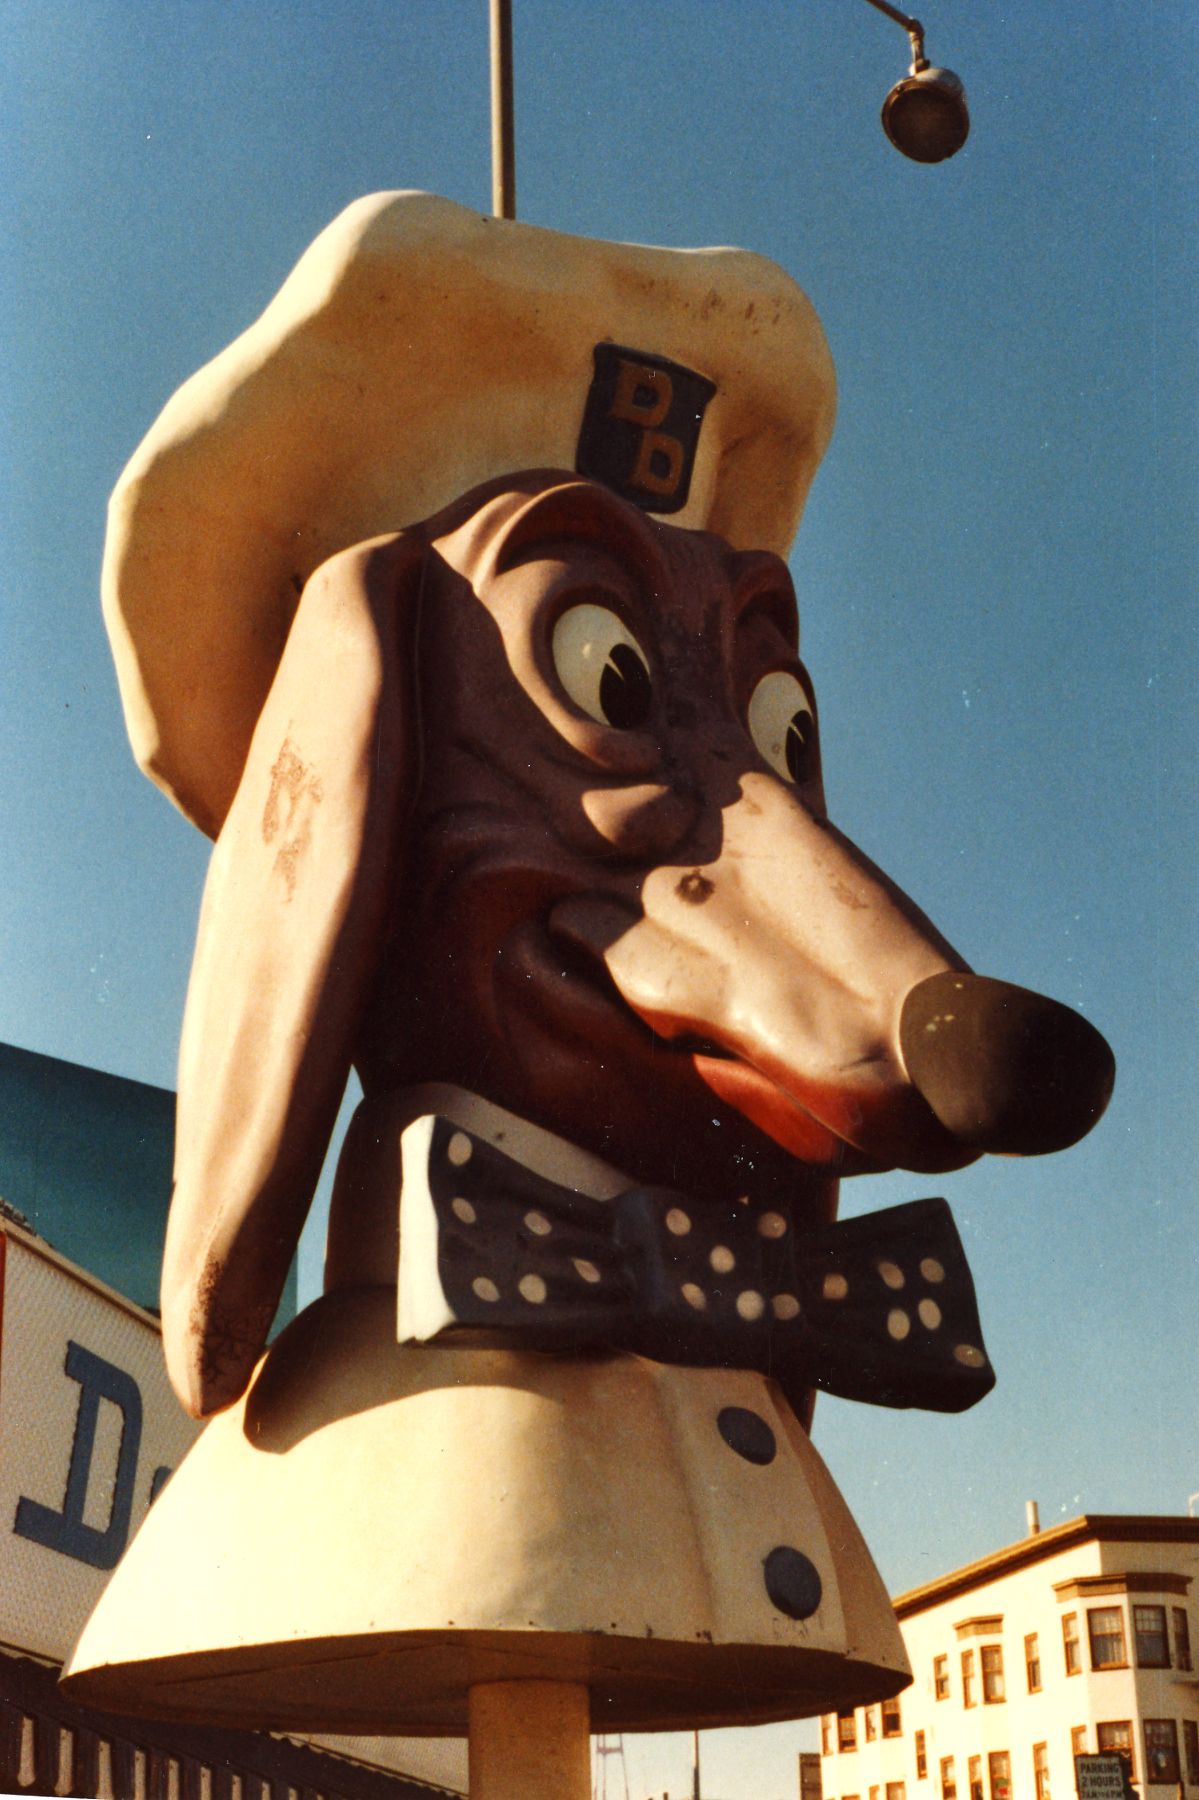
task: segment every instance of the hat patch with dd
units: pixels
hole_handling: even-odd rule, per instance
[[[716,390],[716,384],[694,371],[663,357],[607,343],[594,346],[594,374],[586,403],[575,463],[576,472],[610,486],[619,496],[648,511],[667,516],[686,507],[704,413]]]

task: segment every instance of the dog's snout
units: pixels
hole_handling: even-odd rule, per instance
[[[900,1045],[909,1076],[940,1123],[961,1143],[982,1152],[1021,1155],[1041,1154],[1067,1148],[1086,1134],[1102,1115],[1112,1092],[1115,1070],[1114,1056],[1104,1037],[1084,1018],[1059,1002],[1009,983],[951,970],[922,980],[908,993],[900,1018]]]

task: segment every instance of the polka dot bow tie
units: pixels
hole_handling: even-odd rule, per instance
[[[635,1186],[611,1199],[594,1199],[545,1179],[443,1117],[419,1120],[404,1133],[399,1300],[399,1338],[428,1340],[462,1327],[500,1332],[517,1346],[547,1350],[622,1349],[670,1364],[751,1368],[774,1377],[796,1406],[810,1387],[874,1404],[955,1412],[970,1407],[991,1389],[995,1378],[984,1349],[970,1270],[949,1208],[943,1199],[926,1199],[799,1233],[782,1214],[741,1200],[727,1207],[698,1206],[672,1190]]]

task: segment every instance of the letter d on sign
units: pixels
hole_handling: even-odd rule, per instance
[[[14,1525],[15,1534],[104,1571],[117,1564],[128,1540],[144,1410],[137,1382],[127,1372],[69,1340],[64,1365],[66,1375],[81,1385],[63,1506],[60,1512],[24,1496],[19,1499]],[[101,1531],[84,1520],[100,1404],[105,1399],[121,1409],[122,1429],[108,1525]]]
[[[707,378],[662,356],[605,343],[593,347],[594,370],[577,447],[577,472],[605,483],[624,498],[660,515],[678,512],[686,503],[705,410],[716,389]]]
[[[619,361],[616,388],[609,411],[610,418],[627,420],[646,429],[659,426],[668,413],[673,397],[673,383],[665,368],[657,368],[622,357]]]

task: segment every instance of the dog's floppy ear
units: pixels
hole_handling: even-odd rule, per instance
[[[172,1383],[188,1412],[200,1418],[234,1401],[245,1388],[266,1338],[320,1170],[350,1065],[351,1044],[375,965],[416,775],[417,749],[412,652],[427,545],[417,536],[374,540],[334,556],[312,575],[300,601],[276,676],[255,730],[237,792],[216,844],[204,896],[180,1052],[175,1182],[164,1256],[162,1295],[164,1345]]]

